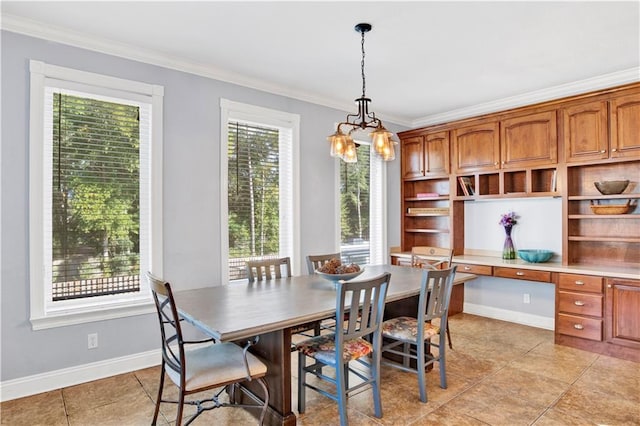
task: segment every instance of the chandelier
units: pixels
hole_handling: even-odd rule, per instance
[[[364,44],[365,34],[371,30],[372,26],[367,23],[360,23],[355,26],[355,30],[361,33],[361,48],[362,56],[361,65],[362,87],[362,96],[354,101],[358,104],[358,114],[348,114],[346,121],[339,123],[335,133],[328,137],[330,144],[330,155],[333,157],[340,157],[344,162],[351,163],[357,162],[356,149],[358,145],[354,141],[350,134],[359,129],[365,130],[366,128],[374,129],[370,134],[372,141],[372,151],[384,161],[390,161],[395,159],[395,142],[391,140],[392,133],[387,130],[383,125],[381,120],[376,117],[374,112],[369,112],[369,104],[372,100],[366,97],[365,90],[365,78],[364,65],[365,53]],[[345,134],[342,129],[343,127],[350,128]]]

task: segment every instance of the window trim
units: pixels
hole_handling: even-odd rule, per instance
[[[301,270],[300,245],[300,212],[299,155],[300,115],[233,101],[220,97],[221,118],[220,133],[220,236],[221,246],[220,282],[224,284],[229,283],[228,264],[229,257],[228,220],[228,124],[229,120],[236,120],[287,128],[291,129],[292,194],[292,207],[293,221],[291,225],[293,234],[292,239],[292,248],[293,252],[291,256],[292,274],[298,276]]]
[[[30,60],[29,179],[29,232],[30,292],[30,320],[33,330],[37,330],[149,313],[154,312],[154,308],[149,291],[143,292],[128,300],[106,301],[109,296],[101,296],[88,303],[83,299],[75,306],[66,303],[64,308],[47,311],[46,302],[47,293],[44,282],[48,248],[44,246],[45,238],[45,193],[48,189],[47,162],[45,147],[45,89],[49,78],[72,84],[90,85],[104,93],[124,92],[132,99],[142,100],[151,105],[150,176],[150,187],[148,204],[150,221],[150,237],[151,252],[149,256],[150,269],[158,274],[162,274],[162,255],[163,251],[162,224],[162,187],[163,99],[164,87],[57,66],[34,60]],[[141,288],[144,284],[147,280],[141,280]]]

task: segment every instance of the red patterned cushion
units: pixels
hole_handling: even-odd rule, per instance
[[[393,339],[407,341],[416,341],[418,332],[418,323],[416,318],[408,317],[398,317],[383,322],[382,327],[382,335]],[[425,339],[439,334],[440,330],[440,327],[432,325],[431,323],[423,323]]]
[[[304,341],[296,345],[296,349],[302,352],[306,355],[324,363],[332,365],[335,364],[335,334],[327,334]],[[343,356],[344,362],[348,362],[370,354],[373,350],[373,346],[367,341],[361,338],[349,340],[344,342],[344,347]]]

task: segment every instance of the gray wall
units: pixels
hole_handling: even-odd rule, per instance
[[[29,60],[33,59],[56,65],[164,86],[164,274],[177,288],[211,286],[220,275],[219,149],[220,137],[220,97],[301,115],[300,158],[301,254],[332,250],[337,225],[334,221],[334,159],[329,157],[326,136],[332,132],[333,123],[344,120],[346,112],[340,111],[215,80],[3,31],[1,43],[2,116],[1,175],[1,339],[1,377],[2,381],[157,349],[156,319],[153,314],[32,332],[29,320],[29,211],[28,198]],[[400,245],[400,234],[400,160],[388,164],[388,245]],[[99,333],[99,349],[87,350],[87,333]],[[393,132],[405,129],[387,123]]]

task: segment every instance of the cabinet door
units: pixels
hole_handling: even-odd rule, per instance
[[[502,168],[517,168],[541,165],[557,164],[557,135],[556,112],[550,111],[507,119],[501,122],[501,148]]]
[[[499,169],[500,152],[499,145],[499,126],[498,122],[490,122],[488,123],[452,130],[453,152],[454,157],[453,162],[456,173],[464,173],[482,170],[494,170]]]
[[[565,154],[567,162],[576,162],[589,160],[606,159],[609,155],[608,151],[609,147],[608,132],[607,104],[605,100],[565,107],[563,110],[564,136]]]
[[[402,175],[404,179],[414,178],[424,176],[424,160],[423,137],[419,136],[402,140]]]
[[[640,94],[634,94],[620,97],[611,101],[611,157],[616,158],[620,157],[629,158],[640,157]]]
[[[449,142],[449,133],[446,131],[430,134],[425,136],[424,145],[424,163],[425,167],[424,172],[425,176],[429,177],[444,176],[448,175],[450,171]]]
[[[632,347],[640,349],[640,281],[634,280],[612,279],[606,279],[606,297],[605,336],[606,341],[614,344]]]

